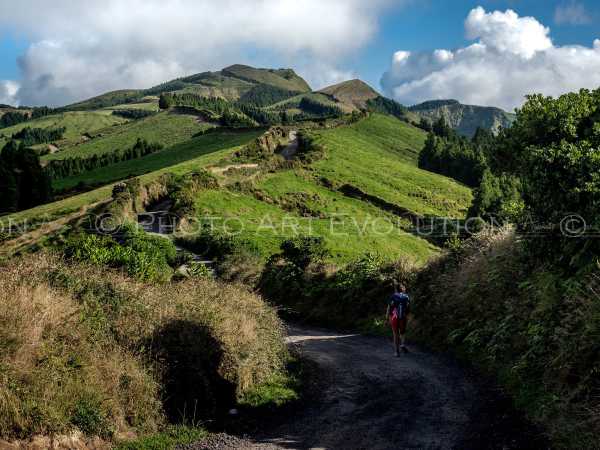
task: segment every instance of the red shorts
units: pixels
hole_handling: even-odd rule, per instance
[[[390,319],[389,319],[392,330],[400,334],[404,334],[406,333],[407,323],[407,318],[406,316],[402,318],[398,318],[395,316],[390,316]]]

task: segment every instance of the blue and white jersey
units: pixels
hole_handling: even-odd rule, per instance
[[[404,293],[397,292],[392,295],[389,300],[390,310],[392,313],[394,309],[397,311],[397,315],[399,318],[403,318],[407,315],[410,304],[410,299],[408,295]]]

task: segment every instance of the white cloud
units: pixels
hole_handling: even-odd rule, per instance
[[[0,2],[0,26],[23,34],[34,42],[20,59],[22,78],[18,97],[23,104],[62,104],[113,89],[147,87],[174,77],[206,70],[214,70],[233,63],[267,63],[275,61],[307,67],[320,67],[326,64],[332,71],[343,57],[366,44],[376,31],[378,16],[393,0],[377,0],[368,3],[361,0],[222,0],[218,2],[211,0],[88,0],[84,2],[65,0],[42,2],[35,0],[21,0],[17,2]]]
[[[556,6],[554,20],[557,24],[584,25],[589,24],[592,22],[591,18],[584,5],[575,1],[568,2],[570,3]]]
[[[19,90],[19,86],[16,82],[8,80],[0,80],[0,104],[16,105],[18,103],[16,96]]]
[[[531,17],[520,17],[513,11],[487,13],[483,8],[479,7],[470,12],[465,22],[467,37],[477,41],[464,48],[413,53],[401,51],[395,53],[390,70],[384,74],[381,82],[385,92],[404,104],[414,104],[425,100],[454,98],[464,103],[495,106],[510,110],[521,105],[526,94],[541,93],[554,96],[583,88],[596,88],[600,86],[600,39],[594,42],[593,47],[575,46],[554,46],[550,38],[550,30]]]

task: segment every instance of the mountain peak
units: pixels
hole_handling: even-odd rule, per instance
[[[303,92],[310,92],[311,89],[307,82],[297,74],[293,69],[287,68],[277,69],[255,68],[250,66],[239,64],[235,64],[221,70],[221,74],[253,83],[266,84],[292,91]]]
[[[322,89],[317,92],[324,94],[333,98],[337,101],[359,109],[365,108],[367,101],[373,99],[380,97],[380,94],[365,82],[359,79],[353,79],[336,84]]]

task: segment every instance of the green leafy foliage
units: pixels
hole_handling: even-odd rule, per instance
[[[118,110],[113,110],[112,115],[122,117],[128,119],[137,120],[154,115],[156,111],[140,109],[116,109]]]
[[[556,99],[539,95],[529,96],[527,101],[517,113],[517,118],[512,128],[503,133],[498,154],[498,165],[505,167],[520,176],[523,188],[523,198],[525,205],[525,213],[522,225],[528,232],[531,226],[543,226],[550,231],[542,239],[532,240],[532,249],[537,249],[541,253],[561,251],[563,263],[576,265],[587,264],[590,256],[598,254],[597,239],[569,239],[561,234],[559,225],[566,215],[576,214],[584,220],[588,228],[588,232],[600,229],[598,206],[600,202],[600,91],[582,90],[578,93],[568,93]]]
[[[65,127],[44,129],[38,128],[25,127],[18,132],[12,135],[12,139],[21,141],[25,146],[29,146],[44,143],[48,143],[62,139],[66,129]]]
[[[173,271],[169,264],[174,264],[176,260],[176,248],[170,240],[155,236],[151,236],[131,225],[123,226],[122,245],[111,237],[82,233],[69,237],[64,244],[63,251],[67,257],[77,261],[88,261],[94,264],[123,269],[131,276],[143,281],[169,281]]]
[[[15,141],[11,141],[5,145],[0,154],[0,212],[16,211],[30,208],[50,200],[52,195],[52,190],[49,178],[44,172],[40,164],[39,158],[36,152]]]
[[[594,267],[587,275],[567,276],[553,265],[553,254],[545,261],[532,259],[527,247],[509,228],[499,232],[485,231],[462,243],[442,258],[433,261],[419,274],[413,286],[415,324],[412,335],[441,351],[451,351],[496,377],[512,396],[516,405],[535,421],[541,423],[557,448],[594,448],[599,430],[597,396],[600,392],[599,362],[594,356],[600,349],[597,336],[600,329],[600,302],[598,298],[598,268]]]
[[[460,136],[446,124],[445,120],[441,119],[433,125],[433,131],[429,134],[424,147],[419,156],[419,167],[423,169],[454,178],[472,187],[476,187],[480,184],[484,171],[487,166],[486,156],[482,146],[475,145],[467,139]]]

